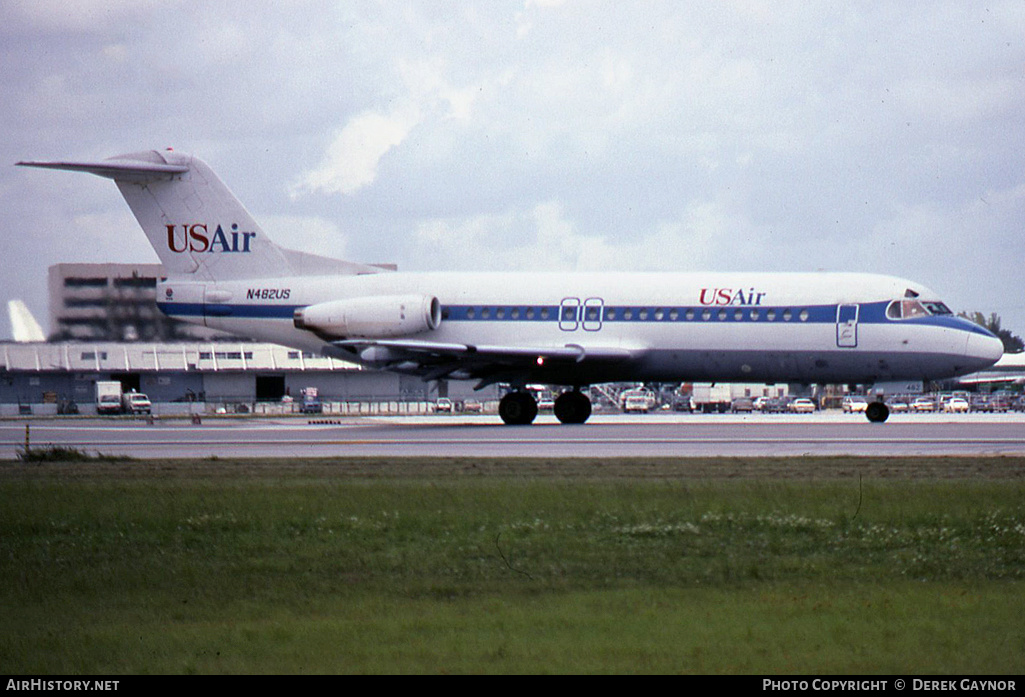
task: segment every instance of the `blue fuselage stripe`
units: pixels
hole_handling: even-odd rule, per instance
[[[548,322],[565,324],[680,323],[756,323],[837,324],[838,305],[800,306],[717,306],[563,305],[448,305],[443,307],[443,320],[455,322]],[[305,306],[268,304],[218,304],[158,302],[161,312],[173,317],[200,317],[246,319],[292,319],[296,310]],[[858,304],[858,324],[906,323],[944,327],[990,336],[989,332],[969,321],[949,315],[925,316],[902,320],[889,319],[886,315],[887,301]]]

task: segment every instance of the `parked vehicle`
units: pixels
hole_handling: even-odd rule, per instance
[[[995,412],[1005,412],[1011,409],[1012,401],[1012,395],[1005,392],[1000,392],[990,395],[990,402],[991,410]]]
[[[904,397],[894,397],[886,401],[886,403],[892,413],[903,413],[910,410],[909,402]]]
[[[649,390],[643,389],[631,389],[623,392],[620,396],[620,406],[623,412],[647,413],[656,406],[655,394]]]
[[[936,410],[936,404],[934,400],[928,397],[918,397],[910,404],[910,410],[914,412],[932,412]]]
[[[958,397],[952,397],[944,404],[944,411],[947,413],[967,413],[969,410],[969,403],[965,399]]]
[[[307,414],[322,413],[323,407],[319,397],[319,391],[317,387],[306,387],[301,390],[302,398],[300,408],[301,413]]]
[[[982,394],[973,394],[969,400],[970,410],[973,412],[988,412],[992,411],[989,396]]]
[[[749,413],[754,411],[754,402],[749,398],[744,397],[733,400],[731,407],[731,411],[735,413]]]
[[[733,402],[730,384],[695,383],[692,389],[691,402],[693,410],[705,413],[727,413],[731,408]]]
[[[95,387],[95,401],[97,413],[102,414],[119,414],[122,410],[122,384],[118,381],[97,381]]]
[[[453,413],[453,404],[450,398],[438,398],[435,403],[435,413]]]
[[[848,396],[843,398],[842,405],[842,411],[845,413],[864,413],[868,406],[868,402],[866,398],[862,396]]]
[[[152,414],[152,405],[150,400],[146,394],[133,391],[122,394],[122,412],[128,414]]]
[[[797,398],[790,402],[788,406],[788,411],[795,413],[813,413],[816,409],[816,405],[811,399],[803,398]]]

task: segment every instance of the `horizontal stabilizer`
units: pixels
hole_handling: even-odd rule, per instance
[[[137,160],[122,160],[113,159],[97,162],[24,161],[16,163],[19,166],[90,173],[99,176],[117,180],[132,181],[142,181],[169,177],[186,172],[190,169],[186,165],[145,162]]]

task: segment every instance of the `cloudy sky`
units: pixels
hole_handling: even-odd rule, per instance
[[[1025,9],[1022,0],[899,2],[621,2],[537,0],[470,2],[175,2],[171,0],[2,0],[0,9],[0,300],[24,299],[46,328],[46,268],[58,262],[149,262],[157,260],[112,182],[87,175],[14,168],[22,159],[98,159],[142,149],[172,147],[206,159],[279,244],[366,262],[395,262],[404,270],[854,270],[902,275],[932,287],[955,310],[997,312],[1012,331],[1025,335]],[[0,338],[11,336],[5,312]]]

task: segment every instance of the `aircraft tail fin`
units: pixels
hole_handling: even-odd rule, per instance
[[[171,277],[191,276],[206,281],[241,279],[288,275],[357,274],[382,272],[381,268],[318,256],[279,247],[270,240],[245,208],[209,167],[201,159],[169,150],[154,150],[117,156],[100,162],[18,162],[22,166],[85,172],[113,179]]]
[[[15,342],[44,342],[46,338],[40,325],[22,300],[10,300],[8,304],[8,310],[13,336]]]

